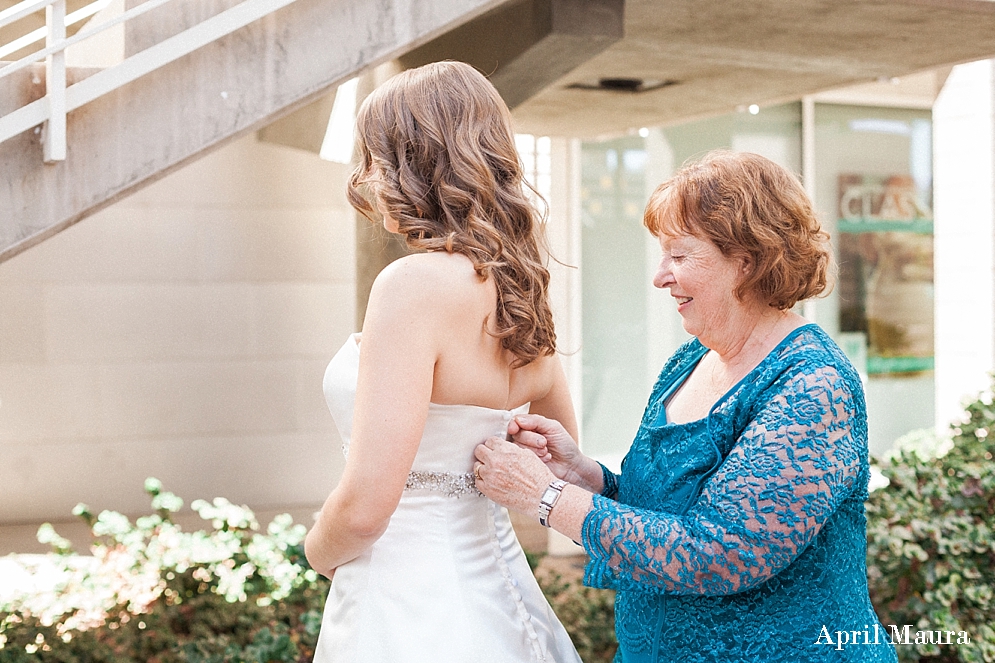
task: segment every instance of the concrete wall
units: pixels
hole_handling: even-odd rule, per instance
[[[995,367],[995,211],[995,59],[955,66],[933,108],[934,144],[936,410],[937,429],[944,430],[963,413],[962,403],[965,398],[973,398],[991,383],[988,373]]]
[[[321,504],[341,470],[339,442],[321,394],[321,377],[328,361],[355,325],[355,221],[342,193],[347,167],[319,160],[314,154],[260,142],[252,135],[224,147],[0,266],[0,552],[29,550],[38,521],[73,520],[69,512],[78,501],[134,514],[147,511],[142,480],[154,475],[187,500],[222,496],[257,509],[309,513]]]

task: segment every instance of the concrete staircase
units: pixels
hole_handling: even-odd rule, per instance
[[[501,3],[490,0],[396,0],[385,4],[366,0],[299,0],[85,105],[69,114],[67,122],[67,155],[64,161],[44,164],[40,127],[0,143],[0,261],[5,260],[226,142],[269,123],[318,98],[359,71],[407,51]],[[236,3],[222,0],[179,0],[126,23],[124,57],[177,34]],[[44,66],[39,65],[0,80],[0,115],[44,95]],[[70,68],[68,83],[83,79],[99,70]]]
[[[300,136],[303,121],[305,135],[322,136],[336,85],[378,64],[405,56],[404,67],[444,57],[469,61],[486,71],[512,106],[622,38],[623,0],[305,0],[282,0],[283,7],[107,93],[68,114],[66,159],[46,163],[43,147],[46,125],[38,125],[0,144],[0,263],[243,133],[273,125],[261,138],[287,143],[286,136]],[[139,59],[171,38],[175,42],[195,33],[203,24],[240,10],[239,0],[170,0],[168,4],[119,25],[119,48],[101,34],[103,52],[119,50],[122,63]],[[0,79],[0,118],[46,95],[45,65],[40,63]],[[68,67],[67,86],[103,71],[100,67]],[[135,0],[116,0],[119,13],[140,6]],[[273,123],[285,117],[284,127]]]
[[[475,19],[517,3],[498,0],[291,0],[290,4],[197,49],[68,113],[66,159],[45,163],[42,146],[46,125],[37,126],[0,143],[0,263],[234,138],[270,124],[315,102],[327,110],[329,92],[342,82],[375,65],[404,55]],[[121,33],[124,61],[237,5],[239,0],[173,0],[167,5],[127,21]],[[0,79],[0,118],[45,95],[45,64],[39,63]],[[576,51],[572,59],[588,57],[621,36],[621,0],[617,0],[616,25],[607,27],[610,38],[574,40],[594,44],[588,55]],[[548,49],[550,31],[563,30],[564,21],[549,21],[531,40]],[[102,69],[69,66],[66,85],[89,78]],[[568,10],[582,10],[586,0],[554,0],[549,6],[566,5]],[[135,0],[119,0],[120,9],[136,6]],[[527,44],[514,55],[529,57]]]

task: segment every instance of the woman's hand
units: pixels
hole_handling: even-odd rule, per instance
[[[600,465],[583,454],[574,440],[559,422],[536,414],[526,414],[514,417],[509,424],[508,432],[519,446],[534,453],[556,477],[596,493],[600,492],[603,486],[603,477]]]
[[[475,448],[475,456],[478,462],[473,466],[477,489],[496,503],[526,515],[537,516],[541,497],[549,483],[556,478],[541,460],[532,451],[497,437],[491,437]]]

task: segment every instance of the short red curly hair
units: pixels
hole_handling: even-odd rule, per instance
[[[724,256],[745,260],[746,274],[734,293],[741,302],[751,297],[780,310],[790,309],[797,302],[826,293],[831,259],[828,234],[822,230],[809,199],[798,179],[786,169],[757,154],[717,150],[683,166],[675,175],[660,185],[651,195],[644,214],[644,225],[656,236],[691,235],[712,242]]]

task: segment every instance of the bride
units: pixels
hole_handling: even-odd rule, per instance
[[[329,496],[306,540],[306,556],[313,568],[332,579],[315,656],[316,663],[580,662],[577,654],[534,579],[505,511],[480,494],[473,483],[474,447],[489,436],[504,435],[512,416],[528,411],[561,421],[574,436],[577,424],[559,360],[547,290],[549,278],[538,243],[538,213],[526,197],[508,109],[492,85],[470,65],[444,61],[403,72],[376,89],[357,115],[359,162],[346,190],[351,204],[367,216],[382,215],[385,229],[403,236],[416,253],[394,262],[378,276],[371,292],[362,335],[353,335],[325,371],[324,390],[348,457],[341,481]]]

